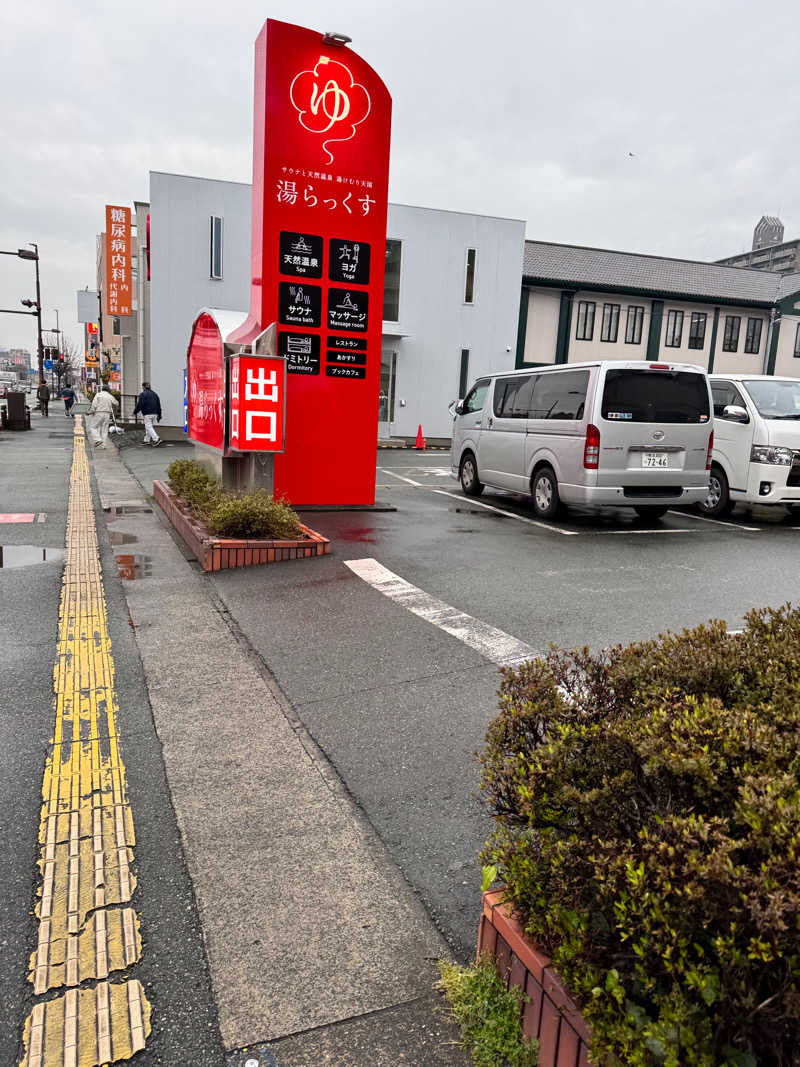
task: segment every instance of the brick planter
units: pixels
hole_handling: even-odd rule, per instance
[[[503,890],[484,893],[477,953],[488,953],[495,957],[499,972],[509,986],[516,985],[527,994],[530,1002],[523,1004],[522,1015],[523,1033],[540,1041],[539,1067],[589,1067],[588,1048],[590,1037],[588,1028],[579,1010],[567,993],[552,966],[551,960],[528,941],[521,926],[503,900]]]
[[[155,481],[153,487],[154,499],[182,539],[189,545],[205,571],[211,571],[321,556],[330,552],[330,541],[301,523],[304,537],[297,540],[258,540],[219,538],[209,534],[203,525],[193,517],[186,506],[165,483]]]

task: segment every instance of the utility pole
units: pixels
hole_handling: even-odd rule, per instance
[[[36,295],[37,331],[38,347],[38,369],[40,382],[44,377],[44,363],[42,332],[41,317],[41,306],[40,283],[38,244],[29,242],[35,253]]]

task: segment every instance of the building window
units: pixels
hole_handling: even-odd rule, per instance
[[[737,352],[738,348],[741,318],[740,316],[726,316],[725,322],[723,346],[723,351],[728,352]]]
[[[796,331],[794,350],[793,354],[794,358],[800,358],[800,323],[798,323]]]
[[[706,328],[707,314],[695,312],[691,314],[690,325],[690,331],[688,343],[688,349],[703,350]]]
[[[474,303],[475,270],[476,264],[476,249],[468,248],[466,254],[464,302],[468,304]]]
[[[118,317],[114,317],[112,321],[112,331],[113,335],[118,336],[120,333],[120,320]]]
[[[210,278],[220,280],[223,276],[223,221],[222,217],[212,216],[210,219]]]
[[[625,341],[626,344],[640,344],[642,339],[643,320],[644,310],[643,306],[629,306],[627,314],[626,334]]]
[[[601,341],[614,343],[617,342],[620,310],[620,305],[606,303],[603,307],[603,316],[601,330]]]
[[[469,349],[462,349],[461,352],[459,378],[459,385],[458,398],[461,399],[465,397],[467,389],[469,366]]]
[[[762,320],[759,318],[748,318],[747,323],[745,346],[745,354],[758,354],[760,348],[760,344],[762,329]]]
[[[402,247],[401,240],[389,239],[386,243],[385,278],[383,320],[395,322],[399,321],[399,305]]]
[[[586,340],[591,341],[593,336],[595,313],[595,302],[583,301],[579,301],[578,305],[576,335],[576,340]]]
[[[666,329],[665,344],[666,347],[680,347],[681,344],[684,312],[679,310],[671,310],[668,312]]]

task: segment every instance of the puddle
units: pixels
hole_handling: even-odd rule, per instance
[[[140,554],[116,554],[115,560],[120,578],[127,580],[134,580],[152,576],[152,557]]]
[[[65,549],[46,548],[27,545],[0,545],[0,568],[12,568],[29,566],[46,562],[52,562],[63,561],[65,554]]]
[[[111,531],[109,534],[109,540],[112,545],[120,545],[136,543],[138,542],[138,538],[134,535],[115,531]]]

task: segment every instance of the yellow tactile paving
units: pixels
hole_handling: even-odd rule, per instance
[[[59,616],[59,633],[54,671],[55,727],[42,785],[43,801],[39,837],[41,882],[36,909],[39,925],[37,945],[31,956],[29,976],[37,997],[64,986],[68,990],[35,1005],[25,1024],[23,1067],[96,1067],[129,1058],[143,1047],[150,1030],[150,1009],[139,981],[103,982],[114,972],[123,972],[141,957],[138,915],[129,904],[137,882],[133,870],[134,828],[119,740],[114,675],[82,419],[76,418],[67,528],[67,552]]]

